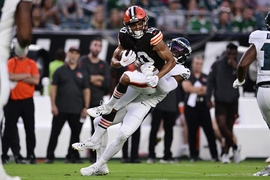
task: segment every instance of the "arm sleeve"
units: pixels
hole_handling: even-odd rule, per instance
[[[157,87],[160,91],[164,93],[168,93],[173,90],[177,88],[178,86],[178,84],[176,80],[172,77],[168,77],[166,78],[161,78],[158,83]]]

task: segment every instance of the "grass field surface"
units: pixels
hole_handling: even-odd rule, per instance
[[[79,170],[82,168],[90,165],[86,160],[84,164],[66,164],[61,161],[57,161],[53,164],[47,164],[40,162],[36,165],[14,164],[12,161],[4,166],[7,172],[12,176],[16,175],[20,176],[24,180],[64,180],[68,179],[77,180],[89,179],[98,180],[102,179],[119,180],[168,180],[172,179],[177,180],[200,180],[205,179],[216,180],[231,179],[229,180],[241,179],[245,180],[262,178],[264,177],[252,177],[253,173],[262,170],[267,164],[262,160],[246,160],[238,164],[230,163],[232,164],[223,164],[219,162],[197,161],[199,162],[192,163],[187,160],[180,161],[179,163],[173,164],[162,164],[160,163],[148,164],[144,161],[139,164],[123,164],[118,160],[111,160],[108,164],[111,173],[106,176],[91,176],[85,177],[81,176]]]

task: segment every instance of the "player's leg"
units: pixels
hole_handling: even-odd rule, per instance
[[[115,120],[112,122],[108,121],[104,118],[109,117],[112,115],[112,111],[109,115],[100,116],[96,118],[95,117],[94,123],[95,121],[95,131],[93,135],[88,139],[82,142],[73,143],[72,146],[75,149],[81,151],[88,149],[98,150],[101,146],[101,140],[104,134],[105,133],[107,132],[107,128],[111,125],[116,124],[120,122],[122,122],[124,115],[125,117],[126,110],[127,109],[123,108],[119,111],[114,113],[116,116],[115,115]]]
[[[112,123],[118,123],[118,119],[120,118],[116,118],[114,117],[119,113],[116,113],[119,110],[124,108],[124,106],[125,106],[135,99],[140,93],[141,92],[137,91],[133,88],[129,87],[126,93],[115,105],[114,109],[117,110],[117,111],[111,112],[111,113],[107,115],[103,115],[98,125],[95,130],[94,134],[92,135],[91,139],[93,143],[98,143],[100,139],[103,134]],[[114,122],[115,120],[116,119],[116,122]]]
[[[120,79],[118,84],[115,89],[113,94],[109,101],[104,104],[100,106],[88,109],[87,111],[90,116],[95,117],[106,114],[110,113],[111,111],[114,112],[124,107],[130,102],[137,97],[139,93],[137,94],[133,94],[132,96],[129,92],[128,99],[122,100],[126,95],[129,91],[129,85],[137,91],[146,94],[152,94],[156,92],[156,88],[149,87],[146,82],[145,80],[145,76],[140,72],[136,71],[130,72],[131,71],[127,71],[125,72],[124,72]],[[116,108],[116,104],[118,104],[117,106]],[[118,102],[121,101],[121,103]]]
[[[270,126],[270,108],[269,110],[270,104],[270,100],[269,102],[270,94],[270,88],[263,88],[259,87],[257,93],[257,102],[261,113],[264,119],[268,126],[269,128]],[[262,170],[252,175],[255,176],[270,176],[270,165],[268,165]]]
[[[124,118],[122,125],[119,131],[119,133],[116,139],[112,141],[106,149],[105,151],[97,162],[89,167],[83,168],[80,171],[83,176],[89,176],[93,175],[120,150],[127,139],[129,137],[135,132],[142,122],[144,118],[148,115],[151,109],[151,106],[143,104],[138,102],[139,103],[132,103],[128,105],[127,109],[128,111]]]

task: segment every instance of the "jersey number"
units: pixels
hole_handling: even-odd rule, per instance
[[[262,69],[260,70],[270,70],[270,43],[264,43],[264,44],[260,50],[264,51],[264,66],[260,68]]]
[[[142,51],[138,51],[140,52],[137,52],[138,58],[141,64],[147,63],[151,62],[150,63],[154,64],[154,60],[149,56],[148,55],[148,54]]]

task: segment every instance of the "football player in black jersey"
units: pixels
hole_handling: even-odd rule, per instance
[[[148,17],[144,10],[137,6],[130,6],[124,14],[124,27],[119,31],[118,38],[119,43],[113,54],[111,62],[112,67],[117,68],[124,67],[132,63],[136,60],[140,66],[141,65],[153,66],[158,70],[157,74],[149,74],[149,70],[145,75],[146,77],[142,80],[146,81],[148,86],[152,88],[156,87],[160,78],[166,74],[175,66],[176,62],[170,50],[163,40],[163,36],[162,32],[157,29],[152,27],[148,27]],[[112,110],[112,106],[126,93],[128,87],[131,83],[131,77],[127,74],[123,74],[110,99],[106,104],[106,106],[99,106],[99,108],[94,109],[90,109],[89,111],[93,110],[97,117],[103,112],[109,112]],[[113,121],[116,111],[113,113],[111,113],[109,117],[103,117],[110,122]],[[129,99],[134,99],[138,94],[133,94]],[[88,113],[92,116],[91,112]]]
[[[139,89],[133,88],[129,88],[127,92],[118,102],[114,107],[114,108],[119,110],[114,119],[112,123],[103,117],[109,117],[112,113],[95,118],[95,128],[96,130],[93,136],[89,139],[81,143],[74,143],[72,146],[73,148],[81,151],[88,149],[93,149],[97,150],[97,162],[90,166],[81,169],[80,172],[82,176],[104,175],[108,174],[109,170],[106,163],[111,158],[121,149],[123,145],[126,141],[136,130],[140,126],[144,119],[151,111],[170,91],[174,89],[185,79],[189,78],[190,73],[189,69],[185,68],[182,64],[178,63],[168,74],[159,80],[158,86],[155,93],[150,95],[144,93],[140,93],[137,97],[130,102],[130,98],[129,94],[133,92],[139,91]],[[175,38],[170,45],[170,49],[173,54],[178,61],[183,61],[190,55],[191,51],[189,43],[186,39],[182,38]],[[116,124],[122,122],[121,128],[120,128],[117,136],[106,148],[108,137],[106,130],[108,126]],[[130,77],[134,78],[133,75],[143,78],[144,76],[143,74],[137,71],[135,71],[130,73]],[[158,87],[163,84],[163,91],[162,87]],[[145,90],[143,87],[141,89]]]

